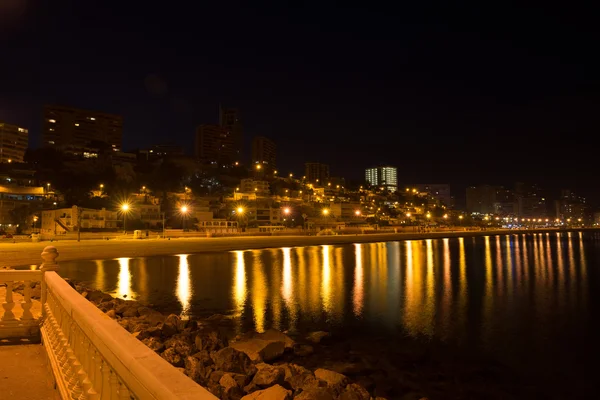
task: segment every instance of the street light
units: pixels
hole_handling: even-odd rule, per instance
[[[356,210],[355,213],[355,214],[358,218],[361,214],[361,211],[360,210]]]
[[[121,205],[121,209],[123,214],[123,222],[124,232],[126,235],[126,217],[127,213],[130,208],[129,204],[125,203]]]
[[[182,213],[183,225],[182,223],[184,232],[186,228],[186,217],[189,211],[189,208],[185,205],[183,205],[180,209],[181,215]]]
[[[259,170],[263,167],[259,164],[257,164],[256,167],[257,170]]]
[[[287,208],[284,208],[283,212],[285,213],[283,214],[289,215],[290,213],[290,208],[286,207]]]

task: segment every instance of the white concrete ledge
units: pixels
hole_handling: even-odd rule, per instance
[[[66,313],[81,329],[84,334],[128,388],[133,397],[141,399],[175,399],[188,400],[217,399],[212,394],[176,369],[157,354],[135,338],[117,323],[84,298],[77,292],[55,272],[45,272],[45,278],[49,292],[64,309]]]

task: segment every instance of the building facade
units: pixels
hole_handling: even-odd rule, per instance
[[[230,162],[243,161],[243,131],[239,113],[239,110],[232,108],[226,108],[220,107],[219,119],[221,127],[226,130],[232,141],[232,155]]]
[[[122,134],[123,118],[117,115],[61,106],[45,106],[43,114],[42,135],[43,146],[52,147],[74,153],[93,152],[93,149],[112,151],[122,151]]]
[[[496,194],[497,188],[490,185],[480,185],[478,186],[471,186],[466,189],[466,209],[468,213],[485,214],[490,214],[494,213],[494,205],[496,202]]]
[[[28,147],[28,130],[18,126],[5,123],[0,121],[0,163],[23,162],[25,153]]]
[[[198,127],[196,133],[196,148],[195,154],[197,158],[206,163],[210,163],[231,164],[236,158],[236,152],[234,148],[234,143],[233,138],[229,131],[221,126],[204,124]]]
[[[262,180],[256,180],[249,178],[247,179],[242,179],[240,183],[240,187],[239,188],[242,193],[254,193],[259,196],[266,196],[270,195],[269,182]]]
[[[263,136],[258,136],[253,139],[252,146],[252,164],[260,164],[266,169],[272,171],[276,170],[276,146],[275,142]]]
[[[451,208],[454,207],[454,199],[451,195],[450,188],[450,184],[417,184],[409,186],[416,189],[420,194],[424,194],[428,197],[436,200],[439,205],[444,205]]]
[[[397,168],[389,166],[382,166],[378,167],[367,168],[365,171],[365,179],[368,185],[375,187],[381,187],[392,192],[396,192],[398,188],[397,181]]]
[[[74,206],[70,208],[52,209],[42,211],[41,233],[51,235],[59,235],[77,231],[79,228],[84,229],[89,229],[116,230],[120,223],[121,219],[118,212],[104,209],[99,210],[84,208]]]
[[[321,163],[311,162],[307,162],[305,165],[305,178],[307,182],[317,183],[321,185],[326,184],[330,177],[329,165]]]

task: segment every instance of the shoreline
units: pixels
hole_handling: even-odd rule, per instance
[[[362,243],[466,237],[477,237],[495,235],[539,233],[598,232],[599,228],[561,229],[545,228],[547,229],[517,230],[503,229],[479,231],[452,231],[421,233],[402,233],[366,234],[329,236],[273,236],[202,238],[152,239],[95,240],[75,241],[59,241],[0,243],[0,266],[16,266],[39,265],[41,261],[40,254],[47,245],[55,246],[60,254],[58,262],[69,261],[143,257],[230,251],[285,247],[292,247]]]

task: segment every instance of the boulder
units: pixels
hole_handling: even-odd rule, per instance
[[[158,353],[162,352],[165,348],[164,344],[158,339],[155,337],[149,337],[151,338],[143,339],[142,342],[143,343],[152,350]]]
[[[295,341],[291,338],[285,334],[277,330],[273,329],[270,329],[262,333],[259,333],[254,335],[255,338],[270,341],[280,341],[284,343],[286,349],[291,349],[295,346]]]
[[[165,316],[161,313],[157,311],[153,310],[149,313],[145,314],[142,316],[140,316],[140,321],[143,321],[149,325],[155,327],[163,323],[165,319]],[[140,308],[139,310],[138,308],[138,314],[139,312]]]
[[[176,367],[184,367],[184,360],[181,356],[181,355],[176,352],[174,348],[168,348],[161,353],[161,357],[167,361],[172,365]]]
[[[326,386],[326,383],[319,380],[315,376],[311,371],[301,366],[294,364],[286,364],[282,366],[284,373],[284,380],[287,384],[287,386],[291,387],[294,391],[299,390],[307,390]]]
[[[341,374],[334,371],[329,370],[320,368],[320,369],[315,370],[314,374],[316,378],[322,381],[326,382],[327,386],[335,391],[336,393],[340,393],[346,386],[348,382],[347,377]]]
[[[305,344],[295,344],[293,347],[294,356],[295,355],[300,357],[304,357],[313,354],[314,350],[313,346]]]
[[[242,400],[292,400],[292,392],[286,389],[279,385],[276,385],[269,388],[263,390],[259,390],[251,393],[243,397],[242,396]]]
[[[117,315],[114,309],[113,309],[106,311],[106,315],[113,319],[116,319]]]
[[[139,304],[137,302],[133,301],[125,301],[119,305],[115,308],[115,310],[118,315],[123,315],[127,312],[131,318],[132,317],[137,316],[137,309],[139,308]],[[130,315],[133,314],[135,315]]]
[[[270,341],[253,338],[254,339],[243,340],[230,344],[230,347],[232,347],[239,351],[246,353],[253,362],[259,363],[265,361],[271,361],[279,357],[284,353],[285,345],[283,341]]]
[[[129,318],[138,316],[138,308],[132,306],[125,310],[122,314],[123,317],[127,317]]]
[[[172,348],[179,354],[184,357],[188,356],[193,352],[193,347],[189,341],[189,338],[185,336],[176,334],[164,342],[165,348]]]
[[[227,347],[222,349],[211,355],[215,364],[215,368],[222,371],[229,372],[239,373],[251,376],[256,372],[256,368],[250,359],[246,354],[231,347]]]
[[[338,400],[370,400],[371,396],[367,390],[361,386],[357,384],[348,384],[342,392],[338,398]]]
[[[217,351],[228,346],[228,341],[226,337],[218,328],[210,326],[201,326],[198,330],[196,334],[194,342],[197,350],[200,351],[204,350],[211,351]]]
[[[219,381],[219,384],[222,388],[221,395],[221,399],[226,400],[237,400],[241,399],[243,395],[243,391],[239,386],[237,381],[233,377],[230,373],[225,373]]]
[[[306,339],[313,343],[319,344],[324,338],[331,336],[328,332],[323,331],[315,331],[317,332],[312,332],[307,335]]]
[[[177,327],[180,322],[180,317],[174,314],[169,314],[171,315],[168,315],[164,322],[167,323],[171,324]]]
[[[161,336],[165,338],[171,337],[177,333],[177,327],[172,324],[168,323],[164,322],[166,323],[159,324],[161,331]]]
[[[256,365],[258,370],[254,376],[252,383],[261,388],[264,388],[283,383],[285,374],[283,368],[269,365],[269,364],[262,363]]]
[[[294,399],[305,400],[334,400],[334,396],[329,388],[312,388],[310,389],[304,390],[298,395],[294,397]]]
[[[90,290],[92,291],[88,291],[88,295],[87,299],[91,302],[98,303],[96,302],[100,302],[100,300],[106,295],[102,292],[97,290]]]
[[[142,306],[137,309],[138,314],[143,317],[144,316],[157,312],[148,307]]]
[[[358,362],[350,362],[346,363],[342,362],[338,362],[333,364],[330,369],[341,374],[346,375],[357,375],[365,373],[369,368],[362,363]]]

